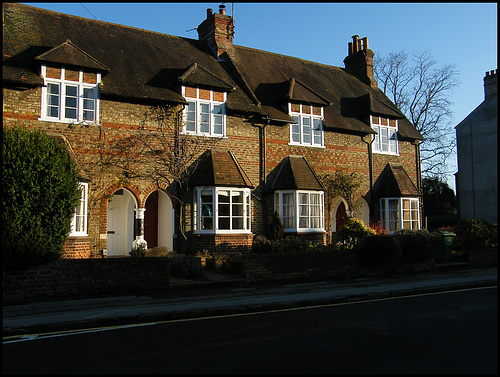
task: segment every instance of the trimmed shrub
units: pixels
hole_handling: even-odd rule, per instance
[[[402,261],[415,263],[422,262],[430,257],[434,255],[434,249],[431,240],[431,236],[428,230],[423,229],[421,230],[401,230],[395,233],[394,236],[399,243],[401,248],[401,257]]]
[[[24,269],[60,258],[68,234],[75,209],[80,197],[76,165],[71,159],[65,146],[57,140],[39,131],[31,132],[19,127],[3,129],[2,152],[3,161],[2,204],[2,248],[4,269]]]
[[[289,236],[282,239],[278,240],[272,242],[273,252],[280,252],[284,253],[291,252],[300,252],[307,251],[311,250],[311,241],[310,241],[293,236]]]
[[[483,219],[475,219],[471,218],[462,220],[455,226],[453,228],[454,232],[456,235],[453,240],[453,248],[457,250],[463,250],[467,251],[471,249],[489,248],[497,246],[497,234],[496,227]]]
[[[378,234],[376,235],[372,235],[361,239],[354,250],[355,254],[362,266],[369,267],[394,266],[401,260],[401,247],[396,238],[390,235]]]
[[[271,253],[273,249],[270,241],[263,235],[256,235],[253,239],[251,250],[251,252],[256,253]]]
[[[277,211],[273,212],[273,217],[269,227],[267,230],[267,238],[270,240],[278,240],[283,238],[284,234],[284,227],[282,224],[281,220]]]
[[[337,240],[342,240],[347,248],[352,248],[362,239],[366,237],[371,236],[376,234],[375,230],[371,229],[370,227],[366,226],[362,220],[355,218],[349,218],[345,225],[338,230],[337,235]]]

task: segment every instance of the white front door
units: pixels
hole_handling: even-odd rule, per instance
[[[116,256],[128,256],[131,249],[134,233],[134,212],[135,202],[133,196],[126,190],[122,189],[115,192],[112,197],[108,202],[107,215],[107,254],[109,257]]]

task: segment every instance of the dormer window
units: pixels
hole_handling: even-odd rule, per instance
[[[182,94],[187,102],[184,111],[184,120],[183,133],[202,136],[217,137],[224,137],[226,134],[226,109],[225,102],[227,98],[227,93],[219,91],[182,86]]]
[[[389,154],[398,155],[398,142],[397,138],[398,124],[398,120],[392,119],[376,116],[370,116],[371,120],[371,125],[373,129],[378,133],[373,136],[373,142],[372,147],[374,153]]]
[[[40,120],[57,122],[74,123],[80,122],[87,123],[99,122],[99,94],[98,85],[101,79],[101,74],[98,72],[81,68],[71,68],[62,66],[58,67],[45,65],[43,64],[41,68],[41,72],[45,84],[42,90],[42,104]]]
[[[297,145],[319,147],[324,147],[323,114],[323,108],[318,106],[314,106],[307,104],[289,103],[289,113],[295,121],[294,123],[290,125],[290,145]]]

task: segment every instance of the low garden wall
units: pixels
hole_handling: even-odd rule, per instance
[[[27,299],[45,299],[67,297],[76,298],[88,296],[95,296],[115,294],[129,294],[137,290],[146,289],[167,289],[169,284],[170,268],[169,258],[165,257],[157,258],[118,258],[96,259],[61,259],[42,266],[34,267],[24,271],[3,271],[3,302]]]
[[[341,252],[323,251],[311,251],[309,252],[300,252],[257,254],[247,253],[243,254],[241,265],[241,273],[247,281],[282,280],[291,279],[309,279],[342,278],[381,275],[385,273],[399,273],[429,271],[433,269],[435,265],[433,256],[420,263],[410,263],[400,262],[395,265],[389,265],[374,267],[366,267],[360,264],[353,252],[345,251]]]
[[[480,267],[489,266],[497,266],[497,262],[498,248],[487,248],[485,249],[473,249],[469,251],[469,262],[471,266],[476,266]]]

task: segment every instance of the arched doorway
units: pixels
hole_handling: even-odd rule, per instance
[[[341,201],[336,211],[336,231],[338,231],[341,227],[345,225],[347,221],[347,213],[345,205],[343,201]]]
[[[119,256],[128,256],[131,250],[134,237],[134,229],[135,217],[134,210],[137,206],[136,200],[132,193],[126,189],[119,189],[113,193],[112,197],[109,199],[107,207],[107,253],[108,257]]]
[[[355,217],[363,221],[363,222],[366,226],[370,226],[370,221],[369,216],[370,214],[368,202],[362,197],[361,197],[355,202],[354,207],[356,208],[355,212]]]
[[[144,225],[144,237],[148,245],[148,248],[157,247],[165,247],[172,252],[173,248],[173,219],[174,219],[172,202],[169,196],[164,192],[160,190],[156,190],[148,196],[145,204]]]

